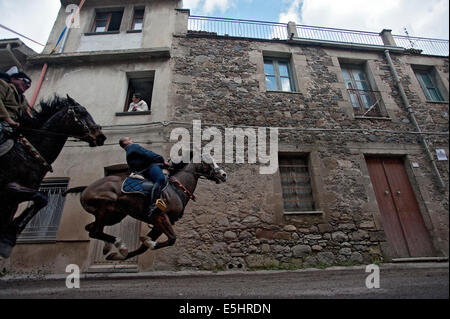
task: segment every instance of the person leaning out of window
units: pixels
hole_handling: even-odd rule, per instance
[[[132,102],[131,102],[129,107],[128,112],[143,111],[149,111],[148,105],[147,104],[142,98],[141,94],[137,93],[134,93],[132,97]]]

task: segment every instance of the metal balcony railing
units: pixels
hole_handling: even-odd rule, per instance
[[[188,31],[213,33],[220,36],[240,37],[262,39],[270,40],[275,39],[285,40],[288,39],[287,24],[248,20],[243,20],[223,18],[219,18],[196,16],[190,16],[188,20]]]
[[[367,90],[347,89],[353,108],[355,116],[362,117],[383,117],[383,113],[381,107],[382,100],[380,91]]]
[[[288,24],[270,22],[199,16],[190,16],[188,20],[188,32],[193,33],[207,33],[219,36],[239,37],[270,40],[285,40],[289,39],[293,30],[288,28]],[[296,37],[301,39],[327,41],[342,43],[348,43],[364,45],[371,45],[384,46],[383,40],[379,33],[340,29],[300,25],[295,26]],[[426,55],[449,56],[449,40],[392,35],[398,47],[417,50]]]
[[[296,28],[299,38],[315,40],[331,41],[349,43],[365,44],[376,45],[384,45],[382,39],[378,33],[350,30],[330,28],[309,26],[301,25],[297,25]]]
[[[402,47],[408,49],[414,49],[421,50],[423,54],[428,55],[449,56],[449,41],[447,40],[429,38],[409,37],[407,36],[393,35],[393,37],[398,47]]]

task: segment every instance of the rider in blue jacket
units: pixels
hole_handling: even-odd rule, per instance
[[[166,181],[165,175],[163,173],[161,167],[163,165],[167,166],[169,165],[162,156],[144,148],[138,144],[135,144],[130,137],[125,137],[120,139],[119,144],[126,152],[126,160],[131,172],[137,172],[153,182],[155,185],[152,192],[152,198],[157,199],[155,203],[151,203],[148,217],[155,213],[159,213],[161,211],[161,207],[165,207],[165,202],[160,198],[161,194],[161,190],[165,187]]]

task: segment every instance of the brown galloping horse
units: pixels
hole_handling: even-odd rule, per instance
[[[97,180],[89,186],[78,187],[67,190],[66,193],[81,193],[80,202],[84,209],[95,216],[95,221],[84,228],[89,232],[89,237],[101,240],[105,242],[103,253],[108,260],[125,260],[146,252],[148,248],[157,249],[172,245],[176,242],[176,235],[172,225],[181,218],[188,202],[192,197],[200,177],[220,183],[226,181],[226,174],[214,161],[210,155],[204,155],[201,163],[191,163],[183,164],[170,175],[178,180],[182,186],[176,186],[171,180],[161,194],[167,204],[167,209],[162,213],[148,217],[149,198],[140,194],[126,194],[120,190],[125,177],[110,176]],[[141,237],[142,245],[134,251],[129,252],[126,246],[121,239],[104,233],[104,227],[114,225],[123,220],[128,215],[143,222],[154,225],[152,229],[146,236]],[[164,233],[168,239],[164,242],[155,242]],[[112,252],[113,245],[117,248],[118,252]]]

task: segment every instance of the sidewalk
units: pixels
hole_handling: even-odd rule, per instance
[[[37,276],[23,275],[8,275],[0,279],[0,299],[144,299],[150,300],[161,299],[276,299],[449,299],[449,262],[422,263],[382,264],[379,269],[366,269],[366,265],[349,267],[332,267],[324,269],[277,270],[271,271],[225,271],[221,272],[201,271],[162,271],[135,273],[82,273],[79,279],[72,281],[73,273],[54,275]]]
[[[274,274],[293,273],[298,273],[302,274],[311,273],[317,274],[321,272],[325,273],[330,272],[334,272],[356,270],[360,270],[364,273],[367,265],[360,265],[356,266],[334,266],[323,269],[314,268],[310,268],[294,270],[260,270],[254,271],[232,270],[214,272],[212,271],[163,271],[141,272],[112,272],[80,273],[80,279],[84,280],[121,279],[159,278],[170,277],[192,277],[221,276],[236,275],[236,274],[253,276],[252,275]],[[417,269],[449,269],[449,261],[444,262],[417,262],[391,263],[379,264],[380,271],[386,270]],[[0,282],[28,280],[65,280],[69,273],[63,274],[10,274],[0,277]]]

